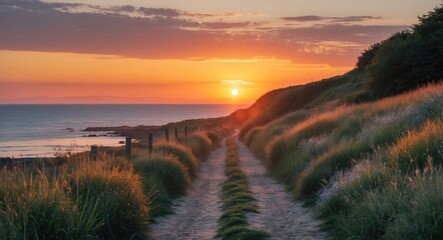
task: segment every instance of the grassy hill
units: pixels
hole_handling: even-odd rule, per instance
[[[443,119],[443,84],[439,83],[443,78],[443,7],[439,7],[420,18],[419,24],[413,26],[411,30],[395,34],[389,38],[368,48],[357,60],[356,69],[343,75],[313,83],[270,91],[249,108],[237,111],[230,116],[244,125],[239,136],[261,160],[275,178],[284,183],[296,198],[315,208],[317,214],[325,220],[324,228],[329,230],[339,239],[443,239]]]
[[[308,84],[273,90],[260,97],[251,107],[237,111],[230,115],[230,120],[244,125],[241,133],[242,137],[254,127],[266,124],[275,119],[293,111],[314,107],[327,104],[337,106],[341,104],[351,104],[378,100],[385,97],[392,96],[419,88],[431,82],[443,80],[443,9],[441,5],[419,19],[419,24],[412,26],[410,30],[397,33],[385,40],[375,44],[366,49],[356,61],[356,68],[346,74]]]

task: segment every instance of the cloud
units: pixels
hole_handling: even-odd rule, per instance
[[[305,16],[287,17],[281,17],[280,19],[288,21],[298,21],[302,22],[313,21],[321,21],[326,19],[323,17],[318,16],[314,15],[307,15]]]
[[[256,27],[261,26],[268,23],[264,22],[255,22],[247,21],[245,22],[203,22],[200,26],[201,28],[214,29],[235,29],[235,28],[239,29],[243,29],[251,27]]]
[[[246,81],[240,80],[221,80],[220,84],[235,85],[252,85],[255,83]]]
[[[313,15],[296,17],[292,20],[284,19],[288,21],[305,21],[323,18],[331,22],[323,22],[312,27],[275,25],[267,22],[243,21],[216,21],[209,19],[217,15],[212,13],[189,13],[185,11],[174,9],[136,7],[128,5],[112,7],[104,7],[93,5],[65,3],[49,3],[38,1],[12,0],[0,0],[0,50],[15,50],[104,54],[125,57],[149,59],[243,59],[272,58],[289,59],[296,62],[311,63],[324,63],[340,65],[354,64],[355,58],[366,46],[384,39],[393,33],[408,28],[400,25],[391,26],[350,24],[348,23],[374,18],[369,16],[359,16],[326,18]],[[238,13],[221,13],[225,16],[234,16]],[[348,22],[336,22],[340,20]]]
[[[194,13],[186,11],[185,11],[181,13],[183,14],[182,15],[187,17],[204,18],[215,18],[232,17],[239,16],[242,14],[229,12],[223,13]]]
[[[304,15],[306,16],[285,17],[283,17],[279,18],[286,21],[307,22],[327,21],[339,23],[356,22],[361,22],[369,20],[375,20],[384,19],[380,17],[368,16],[357,16],[337,17],[325,17],[314,15]]]

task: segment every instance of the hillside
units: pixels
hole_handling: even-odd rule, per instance
[[[343,75],[314,83],[275,90],[266,94],[249,108],[235,112],[230,116],[243,123],[240,137],[262,162],[273,177],[285,184],[293,197],[312,207],[325,222],[323,228],[330,231],[337,239],[443,239],[443,82],[443,5],[421,18],[419,24],[413,26],[410,31],[397,33],[387,39],[368,48],[357,60],[356,69]]]
[[[262,125],[293,111],[305,108],[310,108],[328,103],[336,105],[345,104],[352,104],[377,100],[388,96],[392,96],[421,87],[431,82],[443,80],[443,7],[441,6],[419,18],[420,23],[411,27],[411,30],[394,34],[389,38],[373,45],[366,49],[356,61],[356,69],[342,75],[303,85],[288,87],[271,91],[262,96],[249,108],[239,110],[230,115],[231,121],[244,125],[241,133],[242,137],[254,127]]]

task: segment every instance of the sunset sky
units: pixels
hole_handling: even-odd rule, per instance
[[[375,0],[371,1],[329,0],[227,0],[221,1],[209,0],[94,0],[50,1],[0,0],[0,103],[239,103],[246,104],[253,103],[257,97],[272,89],[314,81],[341,74],[353,68],[357,57],[366,47],[418,22],[417,18],[441,4],[441,0]],[[237,96],[230,94],[235,87],[239,92]]]

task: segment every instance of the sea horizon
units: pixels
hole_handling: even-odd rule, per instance
[[[123,104],[0,104],[0,128],[2,132],[0,136],[0,157],[28,158],[37,157],[50,157],[68,151],[83,151],[88,149],[90,145],[118,146],[124,137],[114,135],[108,132],[84,132],[87,127],[103,127],[136,126],[142,125],[149,126],[159,126],[174,122],[192,119],[224,117],[237,110],[248,106],[241,104]],[[92,138],[88,135],[97,135]]]

